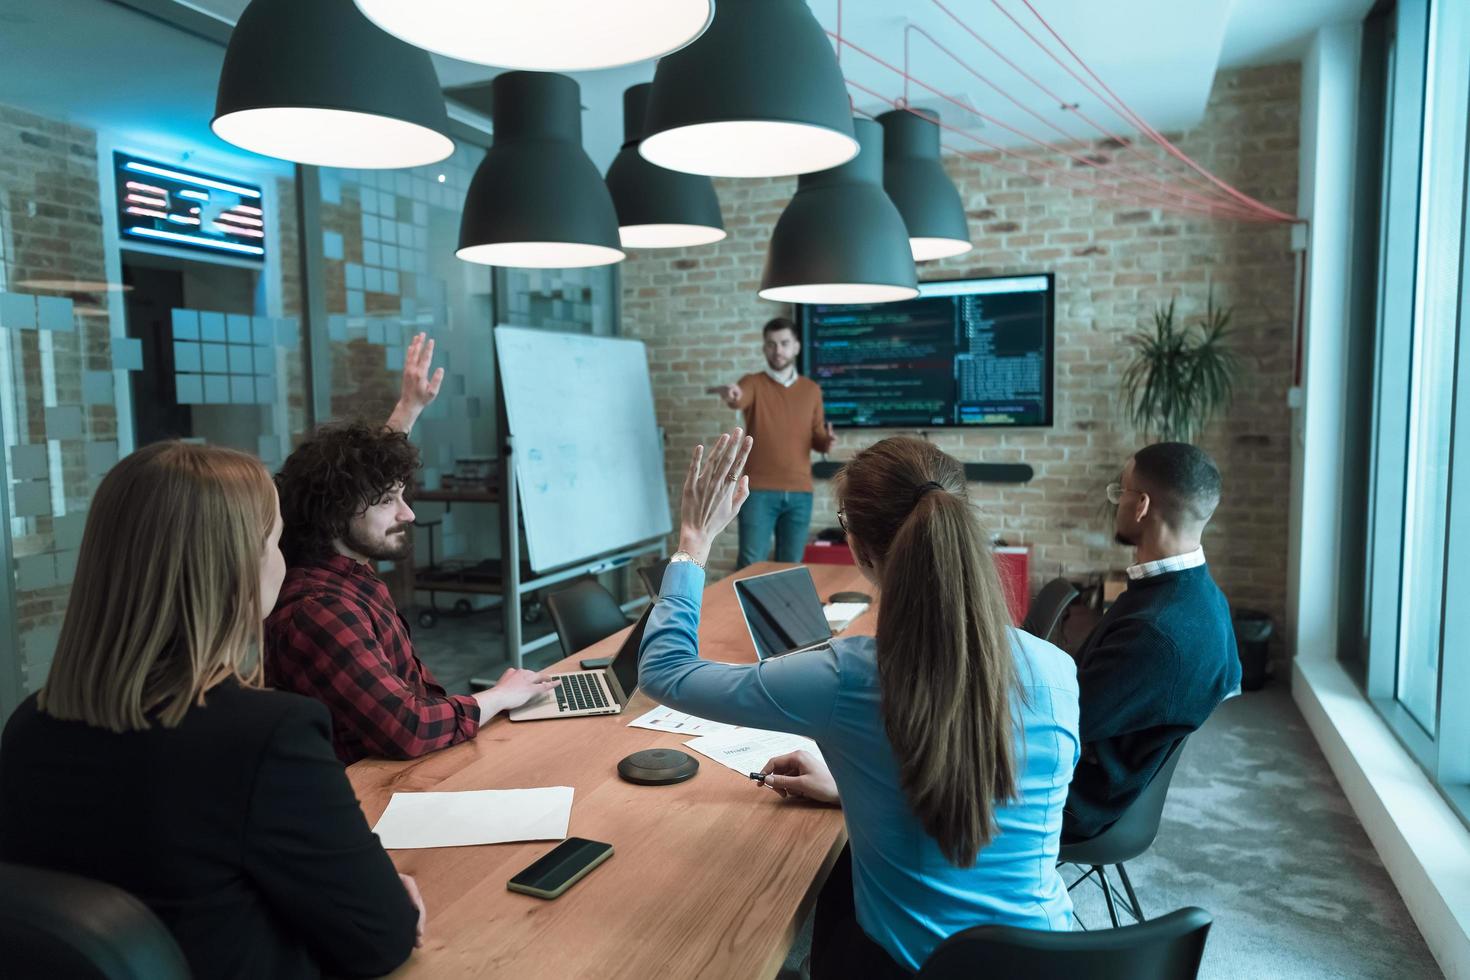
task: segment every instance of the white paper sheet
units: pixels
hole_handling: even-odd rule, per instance
[[[824,615],[834,634],[842,632],[854,619],[866,612],[869,607],[870,603],[829,603],[823,606]]]
[[[374,829],[386,849],[400,849],[465,846],[519,841],[558,840],[566,838],[573,796],[573,787],[560,786],[547,788],[445,792],[395,793]]]
[[[761,770],[767,761],[773,757],[799,750],[807,750],[819,759],[821,755],[816,743],[809,738],[787,733],[745,728],[740,728],[735,731],[700,737],[685,743],[690,748],[723,765],[744,775]]]
[[[706,720],[674,710],[664,706],[659,706],[628,723],[628,727],[634,727],[689,736],[701,736],[736,731],[738,726]]]

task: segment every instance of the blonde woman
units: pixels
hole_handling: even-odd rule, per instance
[[[738,429],[717,441],[708,458],[697,448],[683,490],[679,551],[672,557],[643,641],[639,686],[660,702],[711,720],[807,735],[815,739],[826,763],[804,754],[772,760],[776,790],[842,805],[850,842],[850,878],[837,870],[819,901],[811,964],[814,978],[907,977],[949,934],[986,923],[1054,930],[1070,929],[1073,909],[1056,866],[1063,806],[1078,753],[1078,693],[1074,664],[1062,650],[1011,628],[990,549],[967,497],[963,466],[927,441],[897,436],[858,452],[834,480],[840,518],[859,567],[880,592],[877,637],[838,638],[829,647],[744,666],[699,660],[697,643],[704,560],[714,539],[737,513],[749,492],[741,471],[751,446]]]
[[[259,461],[231,450],[168,441],[144,448],[122,460],[102,479],[88,515],[71,596],[48,680],[9,720],[0,743],[0,859],[106,880],[138,896],[170,927],[197,977],[380,976],[403,962],[422,935],[423,911],[411,879],[401,879],[369,828],[331,745],[327,710],[309,698],[260,689],[258,658],[261,620],[274,604],[284,573],[277,494]]]

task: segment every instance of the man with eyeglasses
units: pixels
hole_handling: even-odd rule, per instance
[[[1078,652],[1082,754],[1073,778],[1064,815],[1063,839],[1071,842],[1095,837],[1115,822],[1148,784],[1179,740],[1200,727],[1220,702],[1238,691],[1241,674],[1228,603],[1210,575],[1199,539],[1220,500],[1221,478],[1215,464],[1201,449],[1184,443],[1160,443],[1143,448],[1125,463],[1120,480],[1107,486],[1108,501],[1116,506],[1115,540],[1134,549],[1134,564],[1127,568],[1129,583]]]

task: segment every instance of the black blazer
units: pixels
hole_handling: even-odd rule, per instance
[[[81,874],[120,886],[145,902],[174,933],[196,977],[284,978],[377,976],[393,970],[412,952],[418,915],[384,850],[371,832],[330,741],[329,713],[321,704],[296,694],[250,689],[228,681],[207,693],[205,706],[192,708],[179,726],[119,734],[43,714],[32,695],[10,717],[0,741],[0,860]]]

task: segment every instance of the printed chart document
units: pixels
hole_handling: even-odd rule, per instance
[[[563,786],[546,788],[447,792],[394,793],[386,809],[374,828],[385,849],[402,849],[463,846],[534,840],[560,840],[566,838],[574,788]]]
[[[799,750],[809,751],[820,760],[821,755],[816,743],[809,738],[788,733],[746,728],[741,728],[731,732],[704,736],[687,742],[686,746],[727,767],[744,775],[761,770],[767,761],[773,757]]]
[[[664,706],[659,706],[628,723],[628,727],[634,727],[689,736],[702,736],[735,731],[737,726],[707,720],[679,712]]]

